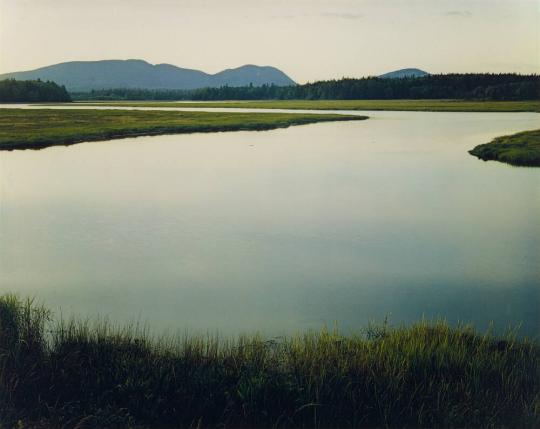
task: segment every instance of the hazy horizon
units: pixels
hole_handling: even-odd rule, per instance
[[[349,0],[246,1],[238,0],[227,2],[180,0],[158,0],[150,3],[139,0],[94,1],[78,0],[0,0],[0,73],[28,70],[68,61],[88,61],[112,59],[141,59],[153,64],[165,63],[211,73],[248,64],[277,67],[299,83],[327,79],[376,75],[403,68],[419,68],[431,73],[490,72],[540,73],[540,2],[535,0],[410,0],[406,5],[399,1]]]

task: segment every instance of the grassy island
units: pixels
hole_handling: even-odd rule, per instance
[[[531,130],[507,136],[498,137],[489,143],[479,145],[472,149],[469,153],[483,160],[495,160],[518,166],[540,166],[540,130]]]
[[[480,335],[469,327],[453,328],[444,323],[420,323],[407,327],[372,327],[353,336],[325,330],[284,338],[270,339],[255,335],[233,339],[189,336],[176,339],[155,339],[135,328],[114,328],[102,322],[54,321],[49,311],[31,301],[4,294],[0,299],[0,424],[2,428],[100,428],[261,427],[538,427],[540,421],[540,346],[537,342],[508,336]]]
[[[67,145],[88,141],[95,141],[137,136],[203,132],[254,130],[268,130],[298,125],[329,121],[343,121],[367,119],[366,116],[291,113],[237,113],[158,111],[114,110],[103,110],[37,109],[2,109],[0,113],[0,150],[24,149],[31,148],[37,149],[57,145]]]
[[[514,101],[481,101],[451,100],[265,100],[256,101],[225,101],[195,102],[141,101],[115,101],[93,102],[80,102],[75,104],[122,106],[145,107],[196,107],[219,108],[255,108],[278,109],[353,110],[425,111],[456,112],[540,112],[540,101],[536,100]]]

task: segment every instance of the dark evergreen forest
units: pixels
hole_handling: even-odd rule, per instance
[[[31,80],[23,81],[10,79],[0,81],[0,102],[40,102],[44,101],[53,102],[67,102],[72,100],[65,87],[49,81],[45,82],[38,80]]]
[[[357,79],[347,78],[317,82],[291,86],[276,86],[272,85],[235,87],[225,86],[218,88],[204,88],[192,90],[155,90],[126,88],[97,90],[85,93],[72,93],[73,99],[86,100],[236,100],[298,99],[313,100],[336,99],[346,100],[359,99],[457,99],[480,100],[527,100],[540,99],[540,75],[502,74],[441,74],[421,77],[389,78],[369,77]]]

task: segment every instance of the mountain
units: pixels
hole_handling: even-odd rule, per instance
[[[421,77],[429,75],[429,73],[419,69],[415,68],[406,68],[404,69],[400,69],[395,71],[389,72],[379,76],[381,78],[394,78],[415,77]]]
[[[192,89],[205,87],[240,86],[271,84],[279,86],[295,85],[294,81],[277,68],[266,66],[246,65],[233,69],[228,69],[215,74],[209,74],[202,71],[177,67],[169,64],[160,64],[154,65],[142,60],[132,59],[124,60],[78,61],[61,63],[28,71],[15,72],[0,75],[0,79],[35,80],[40,79],[45,81],[49,80],[65,86],[69,91],[88,91],[94,89],[129,88],[162,89]]]

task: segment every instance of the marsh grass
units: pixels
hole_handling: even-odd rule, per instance
[[[536,100],[522,101],[480,101],[458,100],[256,100],[258,101],[192,102],[181,102],[131,101],[79,102],[75,104],[92,105],[99,105],[145,107],[187,107],[210,108],[255,108],[278,109],[295,109],[336,110],[379,110],[402,111],[430,111],[453,112],[540,112],[540,101]]]
[[[137,136],[221,131],[266,130],[320,122],[357,120],[368,119],[364,116],[294,113],[242,113],[159,111],[107,110],[33,109],[7,109],[0,109],[0,150],[27,149],[31,148],[36,149],[58,145],[67,145],[87,141],[98,141]]]
[[[421,322],[408,327],[373,326],[357,335],[342,335],[339,331],[325,329],[284,338],[269,339],[256,335],[225,338],[214,336],[152,337],[138,326],[116,327],[106,322],[52,320],[48,311],[31,301],[8,295],[0,298],[0,412],[2,427],[135,427],[508,427],[534,427],[540,423],[540,351],[537,342],[517,338],[512,332],[500,339],[490,334],[480,335],[470,327],[453,328],[443,322]]]
[[[540,130],[531,130],[507,136],[498,137],[489,143],[479,145],[472,149],[469,153],[483,160],[495,160],[517,166],[540,166]]]

